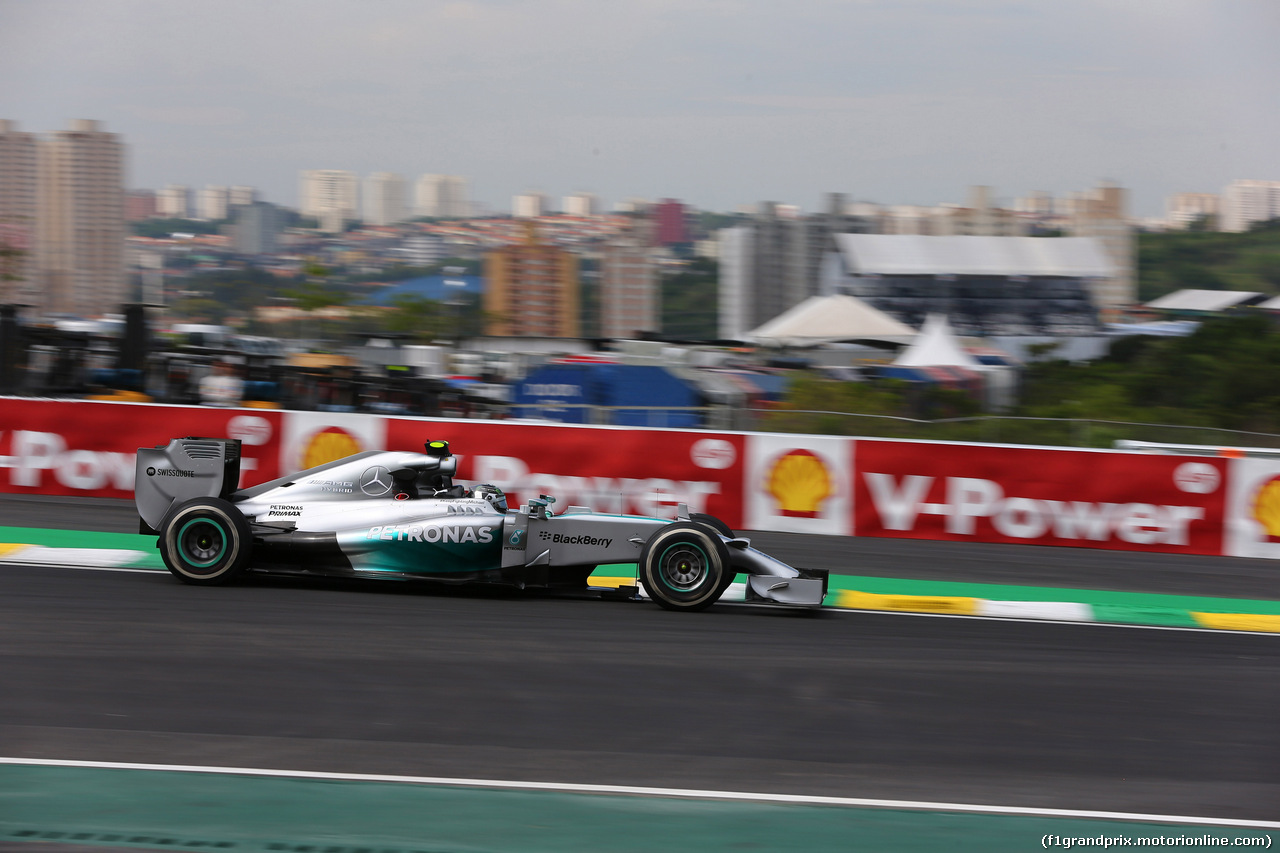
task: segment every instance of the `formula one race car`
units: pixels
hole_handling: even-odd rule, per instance
[[[720,520],[679,507],[676,520],[596,513],[583,507],[569,507],[561,514],[552,513],[553,498],[543,496],[511,511],[501,490],[489,484],[467,488],[452,482],[457,462],[445,441],[427,442],[424,453],[369,451],[239,491],[240,441],[227,439],[179,438],[162,447],[138,449],[135,494],[142,532],[158,534],[158,547],[169,570],[185,583],[226,584],[248,571],[314,575],[504,584],[521,588],[588,589],[588,578],[599,564],[637,563],[639,581],[651,599],[670,610],[702,610],[718,600],[739,573],[747,573],[746,600],[806,607],[820,607],[827,589],[826,572],[795,569],[755,549]],[[623,588],[623,596],[639,593],[635,587]]]

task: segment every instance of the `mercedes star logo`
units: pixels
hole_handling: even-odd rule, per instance
[[[369,496],[382,496],[392,489],[392,479],[388,468],[381,466],[374,466],[363,472],[359,481],[362,492]]]

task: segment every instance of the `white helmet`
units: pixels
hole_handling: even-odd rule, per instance
[[[481,484],[474,487],[472,491],[472,497],[485,499],[498,511],[505,514],[508,510],[508,506],[505,494],[500,488],[495,485],[489,484]]]

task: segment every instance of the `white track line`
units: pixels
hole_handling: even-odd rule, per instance
[[[45,564],[74,563],[79,566],[90,567],[124,567],[147,558],[148,552],[132,549],[117,549],[58,547],[36,545],[21,547],[3,558],[3,562],[18,564]]]
[[[1009,622],[1043,625],[1054,625],[1178,632],[1204,633],[1220,635],[1280,638],[1280,632],[1231,630],[1217,628],[1151,625],[1132,623],[1061,620],[1054,620],[1017,617],[986,616],[971,614],[954,614],[824,607],[822,612],[827,612],[844,615],[877,615],[966,620]]]
[[[71,566],[60,563],[46,563],[24,562],[0,559],[0,568],[10,567],[52,569],[76,570],[85,571],[154,574],[158,572],[162,573],[167,571],[164,567],[150,568],[132,568],[105,566]]]
[[[158,771],[267,777],[371,782],[591,794],[605,794],[809,805],[825,805],[857,807],[1130,821],[1154,823],[1280,829],[1280,821],[1266,821],[1154,814],[919,801],[736,792],[635,786],[529,782],[501,780],[299,771],[255,768],[18,758],[0,757],[0,765],[17,765]]]

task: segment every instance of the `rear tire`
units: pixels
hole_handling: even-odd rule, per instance
[[[643,548],[639,559],[639,574],[649,596],[662,607],[669,610],[696,611],[705,609],[719,600],[725,573],[730,571],[728,549],[717,533],[700,524],[679,522],[664,527],[653,534]]]
[[[227,501],[216,498],[201,497],[182,502],[170,511],[160,525],[159,546],[162,558],[169,571],[185,583],[200,585],[217,585],[230,583],[242,574],[248,563],[252,544],[252,537],[248,523],[236,507]]]

